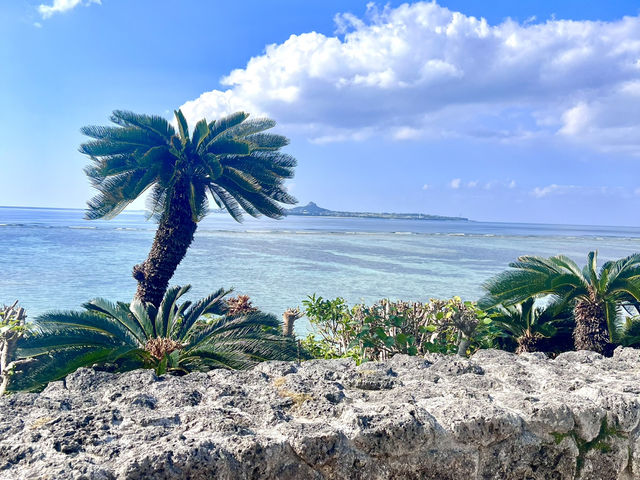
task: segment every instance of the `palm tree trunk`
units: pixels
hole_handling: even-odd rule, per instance
[[[530,332],[526,332],[525,334],[517,338],[517,342],[518,346],[516,350],[516,354],[538,352],[542,351],[542,344],[544,337],[538,334],[531,334]]]
[[[577,302],[574,308],[574,315],[576,326],[573,333],[575,350],[591,350],[606,355],[610,355],[613,350],[609,335],[606,318],[605,305],[600,301],[593,299],[582,299]]]
[[[152,247],[146,260],[133,268],[133,276],[138,282],[137,291],[134,298],[152,304],[158,308],[168,287],[169,282],[179,264],[186,254],[188,248],[192,242],[197,225],[193,218],[188,193],[186,186],[177,185],[168,209],[161,218]]]

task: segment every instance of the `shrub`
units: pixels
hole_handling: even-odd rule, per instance
[[[312,357],[320,358],[353,357],[359,362],[370,360],[383,360],[397,353],[413,355],[423,355],[428,352],[468,354],[477,348],[483,341],[487,344],[492,333],[489,329],[492,320],[472,302],[463,302],[458,296],[448,300],[432,299],[427,303],[381,300],[370,306],[358,304],[350,308],[343,298],[328,300],[313,295],[304,301],[305,312],[315,331],[302,341],[303,346]]]

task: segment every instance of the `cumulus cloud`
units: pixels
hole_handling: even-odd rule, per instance
[[[461,184],[461,179],[459,178],[454,178],[456,179],[452,179],[449,184],[450,188],[455,189],[459,189]]]
[[[38,11],[43,19],[47,19],[54,15],[54,14],[61,13],[68,11],[80,5],[84,5],[87,6],[93,4],[101,4],[101,0],[54,0],[52,5],[42,4],[38,6]]]
[[[209,91],[181,107],[191,119],[211,118],[240,109],[271,116],[289,128],[294,128],[319,141],[357,140],[380,134],[401,141],[434,136],[470,136],[502,141],[549,135],[582,142],[586,137],[597,148],[610,148],[622,141],[625,151],[640,152],[640,17],[627,17],[611,22],[556,20],[536,23],[534,18],[520,24],[510,19],[494,26],[484,20],[449,10],[431,1],[379,9],[371,4],[363,19],[350,14],[336,15],[337,36],[327,36],[315,32],[293,35],[283,43],[268,45],[264,53],[251,59],[246,66],[235,70],[221,80],[224,89]]]

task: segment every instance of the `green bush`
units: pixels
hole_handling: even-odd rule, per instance
[[[432,299],[427,303],[381,300],[370,306],[358,304],[350,308],[342,297],[330,300],[313,295],[303,302],[306,315],[315,331],[302,341],[302,345],[313,358],[325,358],[352,357],[358,362],[373,360],[384,360],[397,353],[412,355],[423,355],[428,352],[468,354],[482,345],[489,345],[497,333],[491,327],[491,319],[472,302],[463,302],[458,296],[448,300]]]

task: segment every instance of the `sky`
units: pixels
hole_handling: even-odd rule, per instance
[[[482,221],[640,226],[640,5],[635,1],[508,1],[370,2],[350,0],[283,0],[221,2],[197,0],[0,0],[0,205],[82,208],[93,193],[82,169],[89,161],[78,152],[82,125],[106,125],[111,110],[122,109],[171,117],[174,109],[181,108],[191,123],[241,110],[278,121],[277,131],[292,139],[286,150],[298,159],[297,175],[287,186],[303,205],[310,201],[334,210],[410,212],[463,216]]]

